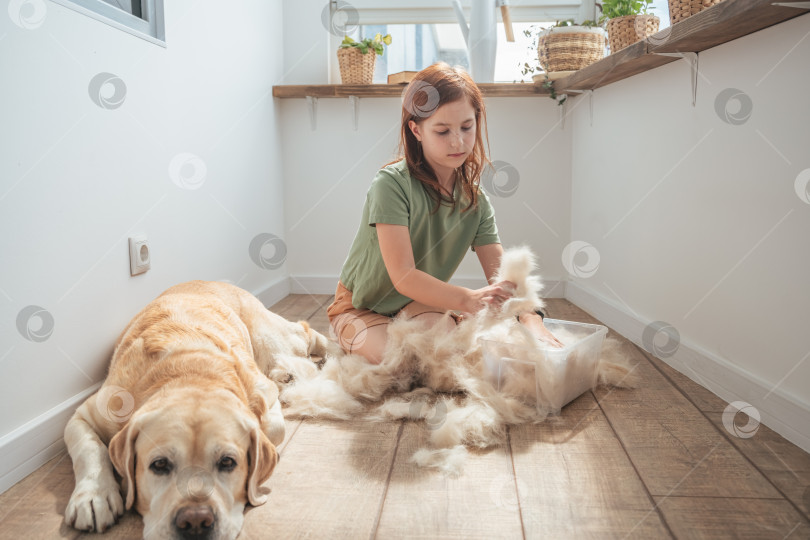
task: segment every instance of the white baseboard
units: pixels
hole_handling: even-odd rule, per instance
[[[770,391],[773,385],[693,343],[682,336],[677,350],[672,356],[661,360],[727,402],[744,401],[754,406],[760,412],[761,422],[804,450],[810,453],[810,406],[796,397],[778,390]],[[642,337],[645,327],[653,321],[644,321],[628,313],[621,307],[606,298],[585,289],[575,283],[569,282],[566,288],[567,299],[643,349]]]
[[[272,306],[290,294],[291,294],[290,283],[290,278],[284,277],[279,279],[259,291],[251,291],[251,293],[259,299],[263,304],[266,307]]]
[[[333,276],[290,276],[290,294],[334,294],[338,281],[338,275]],[[556,280],[544,281],[544,297],[549,298],[565,298],[565,282]],[[478,278],[470,277],[452,277],[450,283],[456,285],[474,289],[480,288],[486,286],[486,280],[482,277]]]
[[[54,407],[11,432],[0,438],[0,493],[4,492],[21,480],[36,470],[65,449],[65,444],[63,439],[64,429],[68,421],[78,407],[101,386],[100,382]]]

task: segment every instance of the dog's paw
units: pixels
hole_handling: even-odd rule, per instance
[[[77,529],[90,532],[103,532],[112,526],[124,512],[124,504],[116,481],[100,483],[94,480],[83,480],[77,484],[72,494],[65,511],[65,522]]]

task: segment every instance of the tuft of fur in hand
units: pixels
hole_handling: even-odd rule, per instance
[[[527,311],[532,311],[536,308],[541,308],[545,305],[540,295],[544,287],[543,286],[540,277],[532,274],[536,267],[536,257],[528,247],[522,246],[505,250],[497,273],[494,282],[509,281],[516,284],[513,297],[505,302],[499,314],[504,318],[513,317]]]

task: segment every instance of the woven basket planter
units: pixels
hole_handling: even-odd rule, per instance
[[[674,24],[691,16],[711,6],[721,2],[723,0],[669,0],[668,5],[669,3],[670,25]]]
[[[347,48],[339,48],[337,52],[341,79],[342,84],[372,84],[375,65],[377,56],[372,49],[364,55],[358,48],[352,47]]]
[[[556,27],[542,31],[538,36],[538,56],[540,64],[546,72],[575,71],[583,68],[599,60],[605,56],[605,33],[602,28],[592,27],[571,26],[573,27]]]
[[[607,21],[607,28],[611,54],[615,53],[622,49],[647,37],[658,32],[660,20],[657,16],[645,14],[640,15],[631,15],[614,18]]]

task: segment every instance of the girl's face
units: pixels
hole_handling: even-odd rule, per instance
[[[418,124],[413,121],[408,122],[413,135],[421,142],[424,156],[437,175],[440,182],[450,179],[454,169],[462,165],[473,150],[476,138],[477,127],[475,117],[475,111],[469,100],[463,99],[441,105],[430,117]]]

